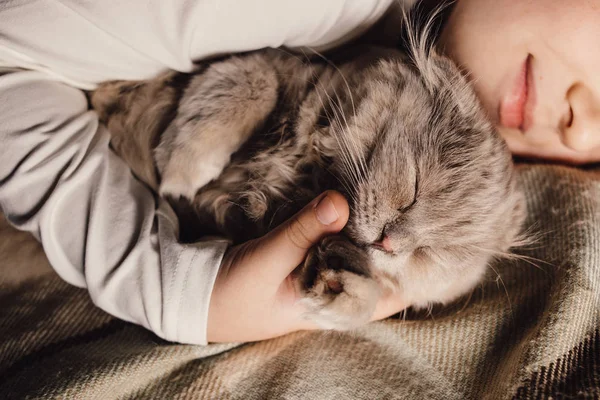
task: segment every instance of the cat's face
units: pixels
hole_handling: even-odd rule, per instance
[[[350,219],[345,231],[354,241],[368,249],[375,269],[400,289],[408,304],[423,306],[433,302],[448,302],[470,290],[480,279],[490,259],[506,252],[517,240],[524,215],[524,200],[515,180],[510,153],[502,140],[487,121],[467,81],[449,60],[432,54],[414,70],[396,61],[384,61],[364,72],[361,79],[356,79],[356,93],[361,93],[354,101],[354,117],[332,122],[331,133],[339,136],[339,155],[334,161],[334,170],[351,205]]]

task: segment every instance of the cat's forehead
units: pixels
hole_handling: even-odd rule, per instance
[[[409,179],[416,174],[415,170],[433,176],[471,179],[471,175],[477,176],[479,170],[485,171],[492,167],[502,170],[509,162],[506,158],[485,156],[507,151],[486,116],[469,82],[451,61],[442,56],[432,56],[418,68],[409,64],[401,57],[383,60],[370,68],[365,76],[357,80],[355,105],[353,120],[354,129],[345,132],[351,139],[360,142],[372,173],[385,183],[399,179]],[[432,180],[432,185],[447,191],[446,179]],[[376,184],[382,188],[390,185]]]
[[[487,187],[486,182],[490,180],[504,180],[511,164],[509,152],[491,126],[483,121],[479,122],[480,126],[467,119],[462,121],[448,113],[444,119],[439,112],[435,115],[425,112],[413,114],[407,118],[398,118],[393,122],[386,125],[381,139],[375,141],[371,153],[369,165],[377,183],[373,183],[383,192],[389,187],[409,186],[407,194],[414,185],[413,180],[419,180],[420,192],[423,196],[430,196],[438,201],[457,201],[456,195],[462,196],[462,202],[478,201],[476,194],[479,189],[485,192]]]

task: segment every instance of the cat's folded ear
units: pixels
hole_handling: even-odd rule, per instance
[[[446,107],[450,106],[466,117],[482,121],[486,119],[479,100],[476,95],[472,84],[466,71],[463,70],[448,57],[440,53],[437,48],[436,40],[439,19],[442,14],[446,12],[446,6],[442,5],[431,12],[426,20],[420,21],[409,14],[405,14],[404,22],[405,30],[403,37],[403,47],[407,53],[409,65],[413,67],[421,78],[424,85],[433,99],[439,99],[444,102]]]

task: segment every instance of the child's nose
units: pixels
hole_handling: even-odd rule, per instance
[[[565,145],[573,150],[580,152],[586,152],[600,146],[600,100],[589,88],[582,84],[578,83],[571,87],[567,93],[567,99],[571,107],[572,117],[570,123],[565,126],[562,131],[562,140]]]

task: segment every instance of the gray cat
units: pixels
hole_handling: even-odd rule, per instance
[[[350,220],[341,234],[327,238],[310,250],[305,262],[294,271],[310,319],[325,329],[350,329],[368,322],[383,288],[394,289],[410,306],[426,307],[433,303],[447,303],[472,290],[479,283],[491,259],[505,255],[520,239],[520,229],[525,213],[523,196],[517,184],[509,151],[486,118],[468,80],[450,60],[436,53],[424,35],[412,35],[408,52],[384,48],[356,47],[353,54],[340,54],[330,60],[305,58],[280,49],[269,49],[205,62],[192,74],[169,72],[153,80],[138,82],[108,82],[92,94],[91,103],[111,132],[114,149],[128,162],[136,175],[163,196],[171,197],[182,222],[182,239],[195,240],[204,235],[218,234],[238,243],[260,236],[292,215],[325,189],[335,189],[346,195],[350,205]]]

